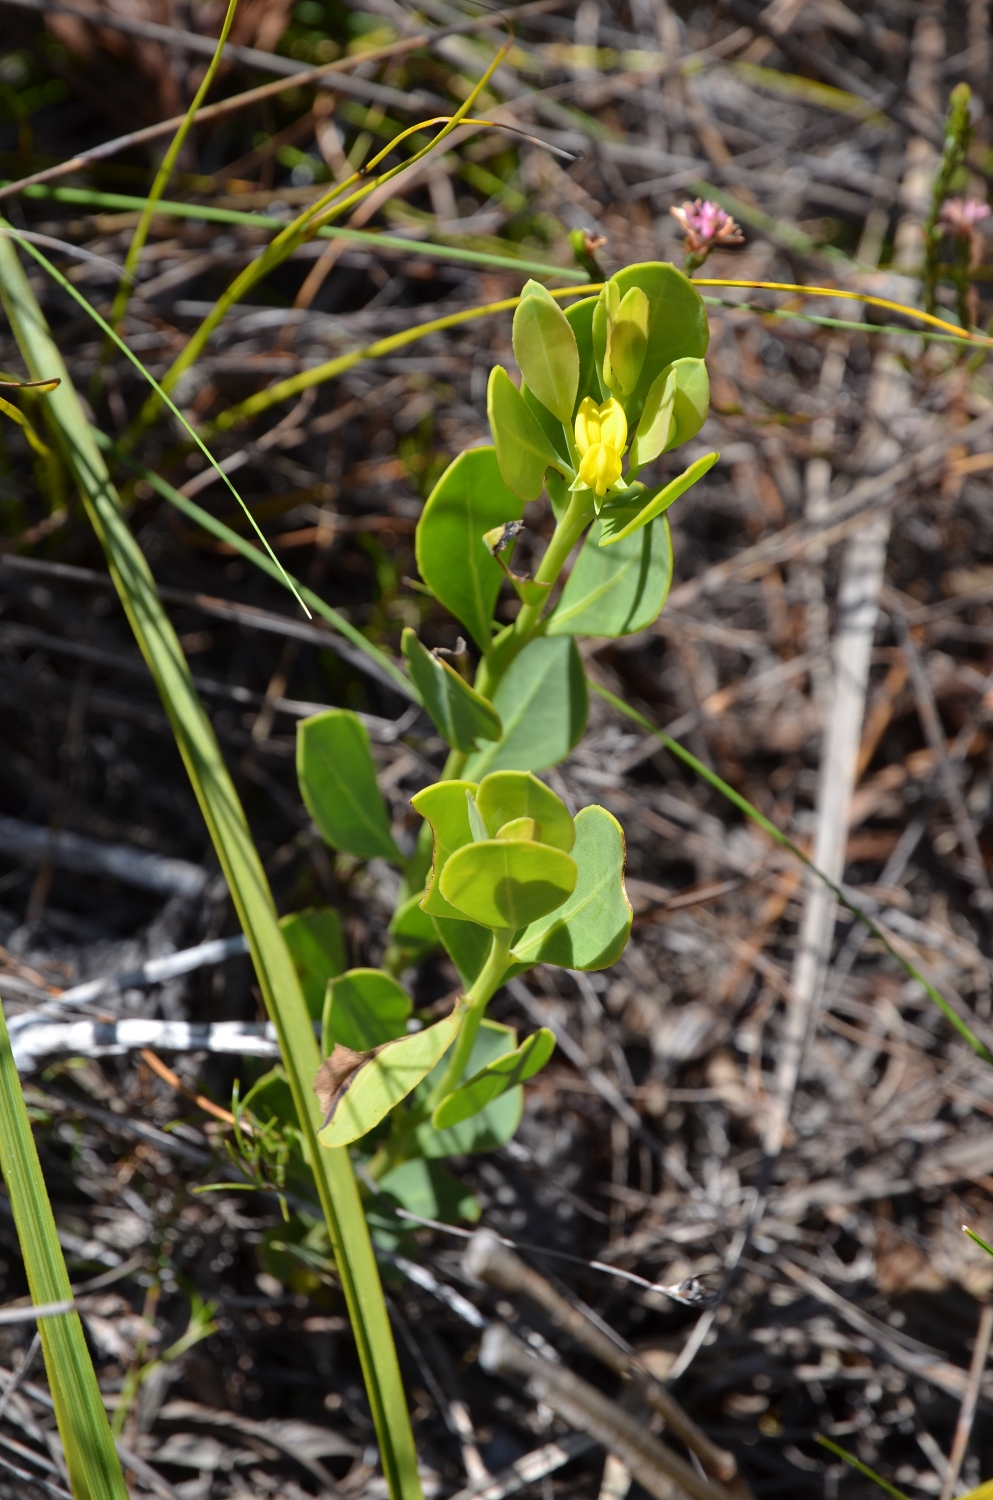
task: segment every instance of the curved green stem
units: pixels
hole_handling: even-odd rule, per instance
[[[441,1079],[429,1096],[424,1108],[427,1114],[460,1083],[471,1053],[487,1004],[498,988],[507,969],[513,932],[508,929],[493,930],[490,952],[484,966],[467,993],[468,1011],[453,1048],[450,1060]]]

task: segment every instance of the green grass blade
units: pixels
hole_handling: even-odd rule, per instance
[[[815,1434],[816,1441],[877,1485],[895,1500],[910,1500],[906,1494],[887,1481],[867,1465],[831,1440],[820,1434]]]
[[[668,751],[708,783],[780,846],[791,852],[819,880],[832,892],[840,904],[853,915],[901,966],[907,974],[921,985],[952,1026],[984,1061],[993,1066],[993,1055],[952,1008],[950,1004],[916,967],[898,952],[878,924],[861,908],[786,835],[758,809],[681,745],[654,725],[643,715],[608,690],[590,682],[591,688],[618,711],[658,738]]]
[[[299,580],[274,565],[269,556],[180,492],[153,471],[120,450],[105,434],[94,428],[92,432],[95,441],[147,481],[159,495],[204,529],[239,552],[241,556],[279,582],[287,576],[310,608],[365,654],[392,679],[399,691],[412,701],[420,703],[420,698],[411,682],[389,656],[380,650],[338,612]]]
[[[127,1500],[127,1491],[78,1313],[69,1312],[37,1320],[58,1425],[75,1500]],[[8,1191],[33,1303],[39,1305],[74,1300],[3,1016],[0,1005],[0,1168]]]
[[[201,105],[211,86],[222,58],[223,50],[234,20],[238,0],[230,0],[214,53],[194,97],[163,158],[148,195],[142,204],[141,215],[128,248],[121,279],[110,314],[109,322],[116,330],[123,319],[156,208],[164,193],[172,174],[176,161]]]
[[[140,372],[176,417],[221,478],[244,512],[275,566],[283,582],[294,594],[306,614],[310,614],[298,591],[290,581],[249,509],[228,476],[201,439],[147,369],[116,332],[82,295],[42,253],[37,247],[0,217],[0,229],[24,247],[38,262],[57,284],[73,298]]]
[[[424,257],[569,281],[586,281],[587,273],[573,267],[556,265],[548,261],[523,258],[508,253],[504,255],[442,243],[411,239],[390,234],[325,224],[316,230],[316,238],[340,239],[360,246],[393,250]],[[161,199],[155,204],[155,214],[199,221],[284,230],[285,220],[266,214],[202,204]],[[136,196],[79,188],[49,188],[40,186],[26,189],[23,196],[52,199],[81,206],[124,211],[140,211],[147,200]]]
[[[315,1137],[323,1121],[313,1087],[321,1056],[295,968],[281,932],[266,875],[210,723],[199,700],[180,643],[160,601],[148,564],[127,526],[120,503],[73,386],[10,240],[0,235],[0,293],[22,355],[32,376],[61,376],[61,383],[49,398],[50,414],[144,659],[153,675],[247,938],[258,982],[276,1031],[305,1146],[328,1227],[352,1325],[380,1447],[381,1460],[392,1500],[421,1500],[414,1442],[390,1325],[364,1213],[347,1150],[322,1150]]]

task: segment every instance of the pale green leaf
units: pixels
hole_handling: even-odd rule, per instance
[[[437,598],[465,627],[481,650],[488,648],[493,634],[492,617],[504,575],[482,539],[487,531],[522,516],[522,500],[505,484],[494,447],[479,447],[462,452],[446,470],[426,502],[416,530],[416,558],[421,577]]]
[[[319,1131],[318,1138],[322,1146],[330,1148],[346,1146],[365,1135],[411,1092],[435,1065],[454,1040],[462,1024],[465,1008],[457,1008],[450,1016],[432,1026],[388,1044],[357,1068],[337,1098],[330,1121]]]
[[[488,386],[487,411],[501,473],[507,485],[524,503],[536,499],[541,492],[545,470],[549,467],[561,469],[562,461],[525,399],[502,366],[493,366]]]
[[[702,457],[690,465],[684,472],[656,491],[650,493],[651,497],[646,505],[641,500],[614,508],[603,508],[599,547],[612,546],[632,536],[659,516],[707,473],[719,459],[719,453],[713,452]]]
[[[542,1028],[526,1039],[520,1047],[487,1065],[439,1103],[432,1116],[432,1125],[440,1130],[456,1125],[476,1114],[508,1090],[525,1082],[545,1066],[555,1048],[555,1035],[548,1028]]]
[[[533,922],[515,944],[510,958],[527,966],[542,962],[572,969],[593,970],[606,968],[616,961],[627,943],[633,914],[624,888],[625,840],[619,822],[601,806],[582,808],[575,820],[576,842],[572,853],[579,873],[574,890],[562,908]]]
[[[575,335],[563,311],[544,287],[530,280],[522,290],[521,299],[514,316],[512,337],[515,356],[525,382],[544,407],[566,425],[572,420],[580,372],[580,356]]]
[[[485,927],[516,930],[561,906],[574,889],[577,874],[574,862],[567,854],[548,845],[526,841],[507,841],[495,839],[466,845],[451,855],[441,873],[440,888],[445,899],[471,920]]]
[[[645,629],[656,620],[664,605],[672,577],[671,539],[667,519],[663,516],[608,550],[599,546],[604,520],[596,522],[589,533],[547,626],[547,635],[618,637]]]
[[[493,704],[501,718],[504,733],[500,741],[487,745],[470,757],[465,766],[465,775],[477,779],[498,769],[542,771],[566,758],[583,733],[588,707],[587,687],[581,660],[572,638],[537,637],[512,661],[493,696]]]
[[[473,830],[470,823],[466,793],[475,793],[477,783],[461,780],[434,783],[411,797],[411,805],[431,825],[434,841],[432,870],[422,904],[423,911],[433,917],[462,920],[462,913],[451,907],[441,894],[438,879],[448,859],[457,849],[473,841]]]
[[[539,825],[539,841],[569,853],[575,841],[575,830],[573,820],[566,806],[555,793],[530,772],[500,771],[488,774],[480,784],[476,793],[476,805],[485,823],[489,836],[495,837],[500,829],[512,821],[525,818],[534,819]]]
[[[506,1144],[516,1134],[523,1111],[523,1088],[517,1085],[492,1101],[481,1111],[458,1124],[440,1132],[427,1119],[416,1130],[417,1149],[428,1159],[494,1150]],[[514,1028],[483,1018],[461,1080],[469,1079],[490,1063],[514,1051],[517,1045],[517,1035]],[[441,1080],[447,1059],[443,1059],[415,1092],[415,1103],[422,1103]]]
[[[381,857],[402,864],[402,857],[393,841],[386,807],[378,788],[367,732],[355,714],[344,709],[330,709],[297,723],[297,774],[304,803],[322,837],[332,847],[361,858]]]

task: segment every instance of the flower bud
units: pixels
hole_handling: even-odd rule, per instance
[[[632,287],[621,300],[615,283],[607,283],[612,293],[606,301],[608,328],[603,374],[607,387],[628,396],[634,389],[642,371],[648,344],[649,303],[647,297],[640,287]],[[612,311],[612,302],[616,307],[616,311]]]

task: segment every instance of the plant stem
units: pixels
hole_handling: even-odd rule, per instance
[[[498,929],[493,932],[490,952],[485,964],[467,993],[469,1009],[452,1050],[451,1058],[440,1081],[431,1092],[424,1107],[425,1116],[431,1113],[438,1103],[459,1085],[469,1059],[487,1004],[498,988],[506,971],[513,932],[507,929]]]

